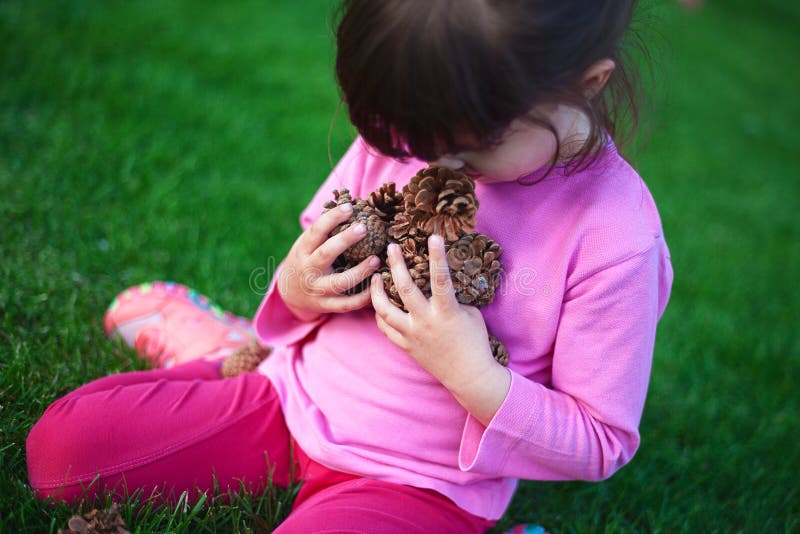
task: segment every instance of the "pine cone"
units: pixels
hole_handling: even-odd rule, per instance
[[[94,509],[83,516],[77,515],[72,516],[69,520],[67,529],[58,529],[58,534],[129,534],[124,521],[119,512],[120,508],[117,503],[112,503],[111,507],[107,510],[101,511]]]
[[[463,234],[472,232],[475,227],[475,214],[479,205],[474,190],[474,181],[463,173],[442,167],[429,167],[419,171],[403,189],[404,210],[395,216],[390,229],[391,235],[399,241],[410,237],[421,240],[434,233],[441,235],[449,242],[455,241]]]
[[[252,341],[238,349],[228,356],[223,362],[221,368],[221,376],[232,378],[242,373],[255,371],[258,366],[270,353],[272,349],[263,346],[253,339]]]
[[[393,187],[385,189],[381,188],[370,196],[375,195],[371,204],[361,199],[352,199],[348,189],[333,190],[335,201],[325,202],[323,213],[344,203],[351,203],[353,207],[353,212],[349,220],[337,226],[329,235],[333,236],[360,222],[365,225],[367,232],[365,237],[346,250],[339,259],[336,266],[345,270],[356,265],[371,255],[382,256],[388,243],[388,224],[389,216],[384,213],[382,209],[393,211],[391,196]]]
[[[490,303],[494,298],[496,289],[500,281],[501,265],[498,259],[502,252],[502,248],[487,236],[479,233],[474,233],[463,236],[449,246],[446,254],[451,271],[457,300],[463,304],[469,304],[480,307]]]
[[[500,283],[501,266],[499,258],[503,250],[498,244],[483,234],[475,233],[463,236],[454,243],[448,245],[446,252],[456,299],[461,303],[481,307],[491,302],[494,298],[496,289]],[[431,297],[430,270],[427,247],[412,238],[406,238],[401,244],[403,255],[412,278],[426,297]],[[385,290],[391,301],[401,309],[405,309],[388,267],[381,274]]]
[[[426,245],[411,238],[406,238],[400,245],[408,269],[412,279],[426,297],[431,297],[430,274],[430,270],[427,247]],[[402,300],[392,278],[391,272],[389,267],[382,267],[379,271],[381,275],[385,290],[391,302],[400,308],[405,310]]]
[[[340,190],[333,190],[334,201],[328,201],[324,203],[323,213],[340,205],[347,203],[352,203],[353,201],[352,197],[348,189],[344,188]]]
[[[401,309],[405,310],[397,289],[393,282],[391,272],[387,269],[382,269],[380,273],[386,295],[393,304]]]
[[[423,257],[427,258],[428,253],[426,241],[419,241],[412,238],[406,238],[397,243],[400,247],[403,256],[408,263],[416,257]]]
[[[506,347],[497,337],[490,334],[489,339],[492,354],[495,360],[503,366],[507,366],[509,361],[509,355],[508,351]]]
[[[370,194],[365,202],[380,216],[389,223],[395,215],[404,209],[403,193],[397,191],[394,182],[389,182],[384,184],[378,189]]]
[[[431,297],[430,270],[427,251],[423,254],[413,256],[405,262],[413,281],[426,297]],[[389,268],[385,267],[379,271],[383,282],[386,293],[390,301],[398,307],[406,311],[398,290],[395,285]]]

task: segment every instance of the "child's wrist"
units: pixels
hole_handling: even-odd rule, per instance
[[[293,304],[289,298],[278,288],[278,292],[286,307],[294,317],[303,322],[312,322],[318,319],[322,315],[317,312],[308,311]]]
[[[304,322],[311,322],[315,321],[321,317],[321,313],[307,312],[292,308],[287,305],[292,314],[298,319]]]
[[[455,378],[444,385],[470,414],[481,422],[484,426],[488,426],[507,396],[511,383],[511,376],[507,369],[493,359],[481,371]]]
[[[287,302],[286,305],[289,310],[295,317],[301,321],[306,322],[312,322],[317,320],[321,315],[321,313],[308,311],[297,307],[293,306]]]

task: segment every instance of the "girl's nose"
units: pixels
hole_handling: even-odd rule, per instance
[[[454,170],[460,170],[465,166],[465,162],[457,157],[452,155],[445,155],[434,161],[429,163],[433,166],[437,166],[444,167]]]

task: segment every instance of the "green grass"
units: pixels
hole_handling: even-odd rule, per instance
[[[103,338],[101,320],[106,305],[124,287],[151,279],[176,279],[207,293],[236,313],[252,315],[261,297],[248,283],[253,271],[286,254],[297,233],[297,215],[331,167],[326,139],[338,102],[332,67],[329,0],[295,2],[55,1],[5,0],[0,5],[0,306],[0,532],[54,532],[77,510],[65,506],[47,507],[34,500],[27,485],[24,444],[28,430],[50,402],[85,382],[109,373],[144,368],[132,353]],[[643,445],[633,462],[610,480],[599,484],[524,482],[500,527],[533,520],[556,532],[800,532],[800,496],[796,482],[800,412],[796,384],[800,371],[799,311],[796,284],[799,276],[800,110],[794,54],[800,47],[800,9],[790,2],[712,1],[700,12],[684,13],[669,1],[657,2],[657,101],[647,140],[635,160],[659,204],[676,274],[672,299],[659,329],[650,393],[642,424]],[[140,507],[134,499],[122,509],[127,522],[140,532],[269,531],[285,512],[292,495],[278,492],[200,506]],[[329,146],[334,161],[342,154],[353,134],[341,115]]]

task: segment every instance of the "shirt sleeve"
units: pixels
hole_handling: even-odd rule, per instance
[[[325,314],[312,321],[304,321],[295,316],[289,309],[277,289],[279,275],[284,266],[283,260],[276,269],[268,289],[253,319],[256,335],[263,344],[271,346],[288,346],[303,340],[327,320],[330,314]],[[363,142],[359,137],[350,147],[300,215],[300,225],[303,231],[312,225],[321,215],[325,202],[333,199],[333,190],[349,189],[353,196],[358,196],[365,171],[368,154]]]
[[[657,322],[664,310],[672,282],[672,271],[664,240],[657,239],[653,246],[602,270],[573,285],[565,294],[553,352],[552,387],[537,383],[513,371],[510,389],[503,403],[487,427],[471,416],[467,417],[459,453],[459,465],[462,470],[518,478],[544,480],[601,480],[610,476],[632,458],[640,443],[638,428],[648,387]]]

